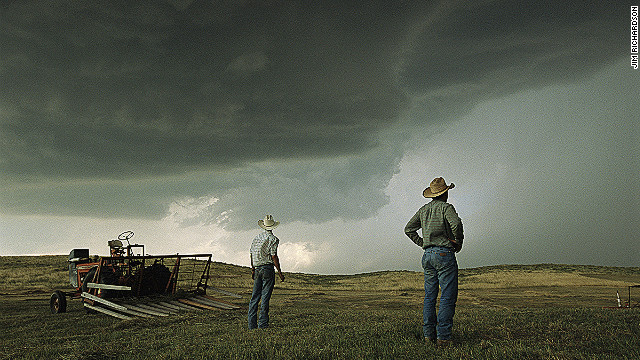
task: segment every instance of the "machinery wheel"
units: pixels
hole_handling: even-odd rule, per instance
[[[90,269],[82,281],[81,290],[81,292],[88,292],[88,288],[87,283],[93,280],[94,277],[97,270],[97,266]],[[89,314],[92,314],[96,312],[86,307],[84,307],[85,311]],[[85,298],[82,298],[82,300],[83,306],[85,302]]]
[[[102,271],[100,272],[100,276],[99,283],[103,284],[114,285],[118,285],[118,278],[111,268],[107,267],[103,267]],[[97,266],[89,270],[83,281],[81,288],[83,292],[88,292],[89,288],[88,288],[87,284],[92,281],[98,268]],[[111,290],[100,289],[98,293],[100,298],[111,298],[118,296],[117,291]]]
[[[171,271],[165,265],[161,264],[155,264],[152,266],[153,270],[153,277],[155,288],[155,293],[164,294],[166,290],[167,285],[171,276]]]
[[[50,302],[50,309],[52,314],[63,313],[67,312],[66,311],[67,305],[65,293],[61,291],[57,290],[51,295]]]
[[[91,268],[85,276],[82,282],[81,288],[82,292],[88,292],[88,288],[87,284],[92,281],[94,277],[98,267],[96,266],[92,268]]]
[[[165,293],[166,287],[171,276],[171,272],[164,264],[156,263],[145,268],[140,286],[139,293],[141,295],[161,294]],[[140,274],[138,274],[139,279]]]
[[[111,268],[107,267],[103,267],[100,276],[99,283],[103,284],[116,285],[118,282],[118,278]],[[89,270],[84,279],[81,288],[82,292],[88,292],[89,290],[87,284],[93,281],[94,276],[98,269],[98,267],[96,266]],[[98,296],[101,298],[111,298],[116,297],[119,295],[117,291],[113,290],[99,289],[98,292]],[[91,314],[95,313],[95,311],[85,307],[86,312]],[[83,297],[82,301],[83,305],[86,300]]]

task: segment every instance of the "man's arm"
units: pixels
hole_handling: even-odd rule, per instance
[[[271,255],[272,259],[277,270],[280,278],[282,282],[284,282],[285,278],[281,270],[281,269],[278,256],[277,255]]]
[[[254,279],[255,275],[255,268],[253,264],[253,260],[251,252],[250,254],[250,259],[252,275],[252,279]]]
[[[445,211],[445,218],[449,225],[452,233],[455,239],[449,239],[452,243],[454,247],[456,252],[460,251],[462,247],[464,238],[463,227],[462,222],[454,208],[451,204]]]
[[[404,231],[407,236],[417,245],[423,247],[423,240],[418,234],[417,230],[421,228],[420,211],[418,211],[409,221],[405,227]]]
[[[457,253],[461,251],[462,245],[457,243],[457,242],[451,239],[448,239],[451,243],[454,248],[454,251]]]

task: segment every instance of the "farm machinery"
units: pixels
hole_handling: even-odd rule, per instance
[[[54,314],[67,312],[67,295],[71,299],[81,299],[86,310],[91,313],[98,312],[124,319],[135,317],[166,316],[183,310],[222,309],[234,309],[239,307],[228,302],[216,299],[206,294],[208,288],[237,297],[237,295],[218,290],[208,285],[212,254],[170,255],[145,255],[144,245],[131,244],[130,240],[135,234],[131,231],[125,231],[114,240],[108,241],[110,256],[89,256],[89,249],[72,249],[69,255],[69,283],[75,288],[72,293],[67,294],[57,289],[50,297],[50,309]]]

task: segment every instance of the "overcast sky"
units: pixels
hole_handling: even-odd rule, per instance
[[[20,0],[0,2],[0,255],[37,254],[67,254],[72,248],[90,248],[92,254],[108,254],[107,241],[130,229],[151,254],[211,252],[215,260],[248,266],[250,241],[260,231],[256,221],[271,213],[281,224],[276,231],[283,270],[316,273],[350,273],[399,269],[420,270],[421,250],[402,233],[407,220],[427,201],[420,194],[435,176],[457,184],[448,197],[465,224],[465,246],[457,258],[461,267],[519,263],[560,263],[639,267],[639,148],[640,71],[630,67],[630,7],[627,1],[534,2],[506,1],[207,1],[203,0],[123,1]]]

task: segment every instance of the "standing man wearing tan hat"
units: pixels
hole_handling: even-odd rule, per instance
[[[275,282],[275,276],[274,265],[282,282],[285,278],[281,271],[277,250],[279,239],[271,231],[280,224],[278,221],[274,221],[272,215],[266,215],[264,220],[258,220],[258,225],[265,231],[256,236],[253,241],[250,250],[252,277],[254,283],[251,300],[249,304],[248,321],[249,329],[266,328],[269,326],[269,303]],[[258,307],[260,303],[260,313],[258,319]]]
[[[447,346],[451,345],[452,328],[458,291],[458,267],[455,253],[460,251],[463,243],[463,229],[461,220],[452,205],[448,203],[448,190],[454,188],[454,184],[447,185],[442,176],[431,181],[430,186],[424,190],[423,196],[433,200],[421,207],[409,221],[404,230],[406,235],[416,244],[424,249],[424,254],[422,258],[422,265],[424,269],[425,293],[423,309],[423,332],[426,342],[435,343],[439,346]],[[439,310],[436,316],[436,302],[439,288],[441,292]],[[422,228],[422,238],[416,231]]]

